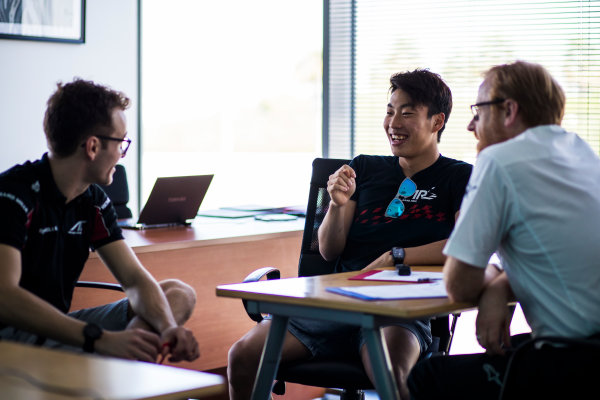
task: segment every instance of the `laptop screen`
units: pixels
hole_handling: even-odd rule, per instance
[[[205,196],[214,175],[196,175],[192,176],[166,177],[158,177],[148,199],[140,214],[138,221],[138,225],[144,226],[174,224],[184,224],[189,220],[194,219]]]

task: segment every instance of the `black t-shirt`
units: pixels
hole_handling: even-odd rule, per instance
[[[405,177],[397,157],[359,155],[351,161],[350,166],[356,171],[356,190],[351,199],[357,202],[355,217],[351,226],[344,251],[340,257],[336,268],[338,272],[362,269],[381,255],[395,246],[404,247],[412,247],[430,243],[448,238],[454,226],[456,213],[459,209],[472,168],[471,164],[441,156],[437,159],[435,163],[411,177],[418,188],[412,197],[402,198],[405,208],[404,213],[398,218],[388,218],[384,214],[390,202],[396,195],[399,187]]]
[[[115,240],[123,239],[121,230],[117,224],[117,216],[112,204],[104,192],[97,185],[92,185],[82,194],[65,205],[66,199],[58,189],[52,175],[47,153],[40,160],[18,165],[0,174],[0,242],[17,248],[21,252],[22,268],[20,286],[52,304],[63,312],[69,311],[75,284],[91,251]]]

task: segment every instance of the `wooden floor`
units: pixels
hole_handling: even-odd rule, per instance
[[[286,383],[286,394],[281,396],[275,395],[271,396],[273,400],[305,400],[322,398],[325,394],[325,389],[321,388],[311,387],[295,384]],[[228,400],[229,398],[228,393],[224,393],[220,395],[203,398],[203,400]],[[221,375],[227,380],[226,372],[226,368],[213,369],[215,370],[205,371]]]

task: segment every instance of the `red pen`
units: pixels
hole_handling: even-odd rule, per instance
[[[161,348],[161,352],[159,356],[158,364],[162,364],[164,361],[166,357],[164,350],[166,348],[170,348],[170,346],[171,346],[169,342],[164,342],[166,343],[163,343]],[[168,354],[168,353],[169,352],[165,353]]]

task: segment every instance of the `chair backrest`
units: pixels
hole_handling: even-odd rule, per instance
[[[312,164],[312,173],[307,207],[305,224],[298,270],[298,276],[311,276],[327,274],[334,272],[335,262],[328,262],[322,258],[319,252],[318,235],[318,229],[324,218],[327,212],[330,199],[327,189],[327,183],[330,175],[332,174],[344,164],[348,164],[351,160],[341,159],[336,159],[316,158]]]
[[[124,166],[118,163],[115,167],[115,172],[113,175],[113,182],[108,186],[100,185],[114,205],[118,218],[132,218],[132,213],[127,204],[129,200],[129,192],[126,172]]]

